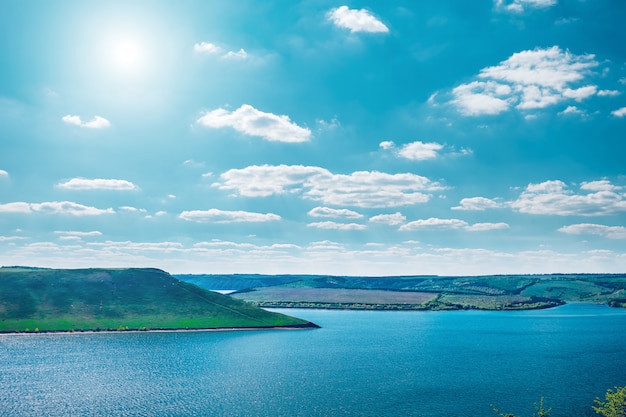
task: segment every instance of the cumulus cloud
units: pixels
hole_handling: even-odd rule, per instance
[[[249,54],[242,48],[239,49],[239,51],[226,51],[225,53],[223,48],[213,43],[204,41],[199,43],[194,44],[193,50],[196,54],[211,55],[219,55],[222,59],[235,60],[244,60],[248,58]]]
[[[568,188],[566,184],[559,180],[552,180],[537,184],[529,184],[517,199],[510,203],[511,207],[523,213],[535,214],[568,216],[572,215],[583,216],[598,216],[615,214],[626,211],[626,194],[619,192],[622,187],[613,186],[608,180],[595,181],[584,183],[580,186],[580,192],[576,193]]]
[[[222,58],[227,59],[245,59],[249,56],[247,52],[242,48],[241,47],[239,51],[230,51],[226,53],[222,56]]]
[[[581,102],[597,93],[597,85],[579,85],[598,63],[593,54],[575,55],[556,46],[544,49],[538,48],[515,53],[507,59],[494,66],[483,68],[479,73],[476,80],[466,84],[461,84],[452,90],[453,98],[451,102],[462,114],[470,116],[487,115],[495,115],[512,109],[525,110],[541,109],[568,100]]]
[[[626,227],[622,226],[609,226],[597,224],[582,223],[580,224],[575,224],[561,227],[558,231],[569,234],[580,235],[596,235],[611,239],[626,239]]]
[[[94,179],[74,178],[65,182],[57,184],[58,189],[59,188],[74,190],[115,190],[119,191],[138,190],[139,188],[134,184],[126,180],[112,179]]]
[[[339,223],[331,221],[326,221],[324,222],[316,222],[307,224],[307,227],[310,227],[322,229],[347,230],[365,230],[366,226],[362,224],[352,223]]]
[[[483,197],[472,197],[470,198],[464,198],[460,201],[460,205],[455,207],[450,208],[453,210],[481,211],[483,211],[486,209],[493,209],[502,207],[503,205],[495,200]]]
[[[11,203],[0,204],[0,213],[31,213],[31,206],[29,203],[21,202],[15,202]]]
[[[406,221],[406,217],[399,212],[391,214],[383,214],[377,215],[370,217],[369,221],[373,223],[378,223],[385,224],[393,226],[402,224]]]
[[[345,209],[334,209],[326,207],[315,207],[308,212],[308,215],[312,217],[320,217],[343,218],[348,218],[355,219],[364,217],[363,215],[357,212],[351,210]]]
[[[231,112],[222,108],[206,112],[202,117],[197,120],[198,124],[211,128],[219,128],[230,127],[241,133],[248,135],[261,137],[269,141],[289,142],[293,143],[298,142],[305,142],[310,140],[311,134],[310,129],[301,127],[291,121],[289,117],[285,115],[277,115],[260,111],[247,104],[245,104],[236,110]]]
[[[5,178],[9,176],[8,172],[4,170],[0,169],[0,178],[5,177]]]
[[[597,93],[598,96],[603,97],[612,97],[617,96],[621,94],[618,90],[599,90]]]
[[[566,109],[561,112],[559,112],[559,115],[578,115],[583,114],[583,112],[575,106],[568,106]]]
[[[461,229],[467,227],[468,223],[462,220],[456,219],[450,219],[431,218],[427,219],[422,219],[410,222],[404,225],[400,226],[399,230],[402,231],[427,230],[438,230],[457,229]]]
[[[400,157],[411,160],[424,160],[437,158],[439,156],[438,151],[442,150],[445,146],[435,142],[427,143],[416,141],[404,145],[395,152]],[[379,144],[379,147],[385,150],[395,149],[395,143],[391,141],[384,141]]]
[[[459,219],[450,219],[431,218],[427,219],[422,219],[410,222],[404,225],[399,228],[400,231],[429,230],[464,230],[472,232],[481,232],[486,231],[508,229],[509,225],[503,222],[493,223],[476,223],[471,225],[464,221]]]
[[[626,107],[621,107],[623,108],[620,108],[611,112],[612,115],[616,117],[622,118],[622,117],[626,116]]]
[[[509,86],[490,81],[486,82],[478,81],[474,81],[467,84],[463,84],[453,89],[454,98],[452,102],[463,115],[474,116],[486,114],[487,115],[494,115],[508,110],[513,101],[510,95],[512,90]]]
[[[465,227],[465,230],[474,232],[475,231],[484,231],[497,230],[508,229],[511,227],[507,223],[501,222],[495,223],[476,223]]]
[[[201,43],[196,43],[193,48],[195,53],[204,54],[217,54],[221,52],[222,48],[212,43],[208,42],[199,42]]]
[[[263,197],[278,194],[292,193],[314,201],[319,201],[332,206],[352,206],[370,208],[379,208],[401,206],[427,202],[431,196],[429,192],[445,189],[439,183],[430,181],[428,178],[409,173],[391,174],[374,171],[360,171],[349,174],[334,174],[327,170],[319,167],[297,165],[293,166],[283,165],[274,166],[263,165],[261,166],[251,166],[241,169],[232,169],[220,175],[221,182],[216,182],[212,186],[225,190],[234,190],[238,195],[254,197]]]
[[[32,203],[18,202],[4,204],[0,204],[0,213],[31,213],[56,214],[61,214],[77,216],[89,216],[107,214],[111,214],[115,212],[112,208],[104,209],[99,209],[94,207],[82,205],[77,203],[66,201],[54,202]]]
[[[111,126],[111,123],[106,119],[102,117],[97,115],[91,120],[85,122],[81,120],[80,116],[72,115],[67,115],[62,117],[62,121],[68,124],[70,124],[85,128],[98,129],[106,128]]]
[[[557,4],[557,0],[494,0],[495,6],[497,10],[516,13],[521,13],[528,9],[532,9],[547,8],[553,6]]]
[[[351,9],[344,5],[329,11],[327,15],[328,19],[340,28],[349,29],[351,33],[361,32],[372,33],[388,33],[389,31],[388,27],[374,16],[367,9]]]
[[[227,211],[216,209],[211,209],[203,211],[201,210],[183,211],[178,217],[189,222],[190,221],[200,223],[239,223],[276,221],[281,219],[281,216],[271,213],[261,213],[242,211]]]

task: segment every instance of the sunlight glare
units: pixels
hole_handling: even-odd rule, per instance
[[[135,39],[119,39],[111,43],[109,54],[112,66],[115,71],[126,74],[133,74],[141,72],[145,59],[142,46]]]

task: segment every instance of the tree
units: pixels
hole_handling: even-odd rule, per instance
[[[605,401],[603,401],[599,398],[596,398],[595,402],[598,406],[591,406],[596,413],[606,417],[626,417],[626,386],[623,387],[615,387],[615,391],[608,389],[605,395]]]
[[[546,410],[544,406],[544,399],[542,396],[539,403],[534,403],[534,406],[537,413],[533,413],[532,417],[549,417],[549,413],[552,411],[552,407]],[[501,417],[519,417],[514,414],[510,413],[503,414],[499,412],[499,411],[495,406],[491,405],[493,410]],[[612,417],[614,416],[609,416]]]

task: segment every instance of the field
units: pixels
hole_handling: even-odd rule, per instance
[[[569,302],[583,301],[607,304],[616,307],[626,307],[626,274],[547,274],[540,275],[450,276],[415,276],[359,277],[306,275],[273,276],[253,275],[238,280],[238,275],[203,275],[194,282],[208,289],[226,289],[223,285],[229,285],[238,290],[232,296],[255,304],[262,307],[284,307],[378,309],[452,310],[457,309],[510,310],[547,308]]]
[[[339,308],[382,309],[386,306],[393,305],[398,309],[407,308],[411,306],[420,306],[436,298],[437,294],[422,292],[408,292],[377,290],[330,288],[304,288],[282,287],[265,287],[253,291],[233,294],[232,296],[266,307],[314,307],[319,308],[321,304],[326,308]]]

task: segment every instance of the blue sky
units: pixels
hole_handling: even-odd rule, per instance
[[[176,273],[312,273],[344,275],[541,273],[558,272],[626,272],[626,27],[622,24],[626,3],[619,0],[444,0],[436,2],[234,1],[202,1],[177,2],[153,1],[16,1],[5,4],[0,19],[0,265],[26,265],[64,268],[150,266]]]

